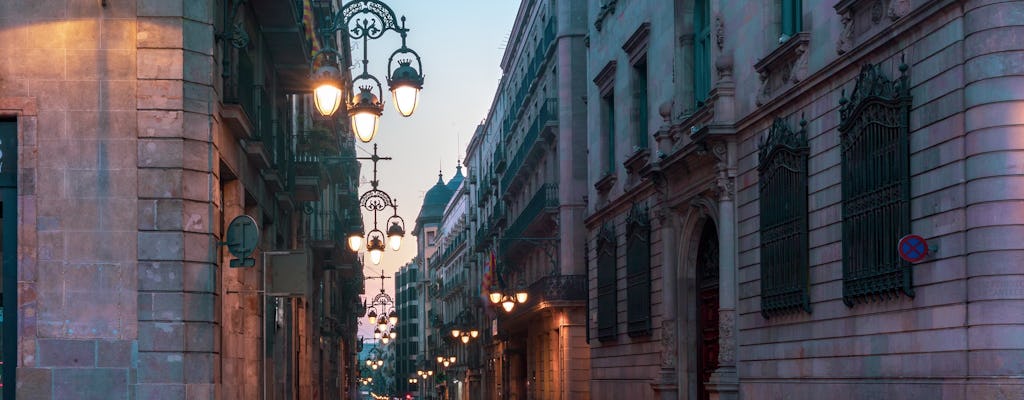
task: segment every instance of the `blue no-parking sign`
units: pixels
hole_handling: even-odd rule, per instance
[[[901,258],[909,262],[915,263],[924,260],[928,254],[928,246],[926,241],[923,237],[913,234],[905,236],[898,241],[898,252]]]

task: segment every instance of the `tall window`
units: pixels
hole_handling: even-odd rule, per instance
[[[633,84],[633,101],[635,109],[636,124],[635,141],[637,148],[648,148],[649,122],[648,76],[648,70],[646,58],[633,66],[633,73],[634,77]]]
[[[810,311],[808,290],[807,161],[809,151],[805,131],[806,121],[800,121],[800,130],[792,131],[784,120],[777,118],[770,129],[768,137],[761,145],[759,153],[759,169],[761,305],[762,313],[766,318],[773,313],[798,308]]]
[[[781,34],[787,39],[802,31],[802,0],[781,0]]]
[[[843,232],[843,300],[849,307],[858,301],[885,298],[900,292],[913,297],[911,266],[898,256],[896,245],[899,239],[910,232],[909,121],[911,100],[905,64],[900,66],[901,77],[894,81],[885,77],[878,65],[867,64],[862,69],[849,99],[840,99],[840,114]]]
[[[710,62],[711,52],[710,17],[710,9],[709,0],[698,0],[695,2],[694,17],[695,40],[694,45],[694,90],[695,102],[699,104],[705,101],[710,90],[711,84]]]
[[[616,242],[614,228],[607,224],[601,230],[597,238],[597,298],[597,312],[598,316],[597,327],[597,335],[600,340],[614,339],[617,333],[617,309]]]
[[[615,170],[616,139],[615,134],[615,101],[614,92],[612,91],[602,97],[602,115],[604,119],[605,146],[606,148],[606,173],[610,174],[614,174]]]
[[[642,208],[638,205],[634,205],[627,219],[626,243],[627,273],[627,309],[628,331],[630,335],[642,335],[650,333],[651,327],[651,242],[650,238],[651,230],[646,208]]]
[[[17,329],[17,288],[18,275],[17,256],[17,230],[18,226],[17,187],[18,160],[17,153],[17,121],[0,121],[0,227],[2,227],[2,238],[0,238],[0,316],[2,316],[2,331],[0,335],[0,367],[0,383],[6,383],[6,387],[0,387],[0,394],[4,400],[14,399],[16,361],[18,352]]]

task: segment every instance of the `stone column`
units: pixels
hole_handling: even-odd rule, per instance
[[[660,226],[661,244],[662,297],[661,352],[661,366],[657,380],[653,387],[659,393],[662,400],[675,400],[678,396],[678,384],[677,367],[679,363],[679,354],[677,350],[677,343],[679,335],[677,321],[677,295],[680,288],[677,278],[678,256],[677,229],[675,215],[671,210],[663,208],[656,211],[656,220]]]
[[[139,320],[136,397],[140,399],[215,399],[217,358],[216,337],[216,281],[217,271],[215,223],[218,196],[216,151],[213,142],[213,111],[217,100],[214,92],[212,1],[138,0],[137,5],[138,22],[137,39],[138,206]]]
[[[1020,303],[1024,296],[1024,276],[1020,262],[1024,257],[1022,202],[1024,198],[1024,180],[1019,166],[1024,164],[1024,144],[1019,140],[1024,121],[1019,110],[1024,104],[1024,80],[1020,76],[1021,67],[1018,61],[1024,53],[1024,44],[1018,38],[1024,23],[1024,2],[965,1],[961,6],[963,11],[964,130],[965,220],[966,289],[968,364],[965,368],[974,384],[967,386],[965,398],[1003,398],[1017,396],[1024,392],[1020,378],[1020,361],[1024,355],[1020,339],[1024,324]],[[938,251],[942,257],[953,257],[957,254],[944,254],[941,246]],[[959,246],[947,246],[954,252]]]
[[[719,142],[712,144],[712,151],[719,161],[717,166],[718,176],[715,183],[718,195],[719,289],[719,366],[712,375],[708,387],[712,400],[738,400],[738,379],[736,367],[736,309],[738,290],[736,278],[737,264],[737,247],[735,205],[735,144],[730,142]]]

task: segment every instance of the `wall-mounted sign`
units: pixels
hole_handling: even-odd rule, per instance
[[[226,237],[225,245],[227,245],[229,252],[238,259],[230,260],[230,267],[251,267],[255,265],[255,259],[250,257],[252,253],[258,245],[260,232],[256,222],[254,218],[248,215],[239,215],[232,220],[228,227]]]
[[[898,241],[898,252],[901,258],[909,262],[915,263],[924,260],[927,256],[929,251],[927,242],[923,237],[913,234],[905,236]]]

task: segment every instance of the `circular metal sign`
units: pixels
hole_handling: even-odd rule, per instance
[[[259,242],[259,230],[256,222],[254,218],[248,215],[239,215],[232,220],[228,227],[226,244],[230,253],[234,256],[241,259],[247,258],[255,249]]]
[[[898,241],[898,252],[901,258],[909,262],[915,263],[924,260],[928,254],[928,246],[926,241],[923,237],[913,234],[905,236]]]

